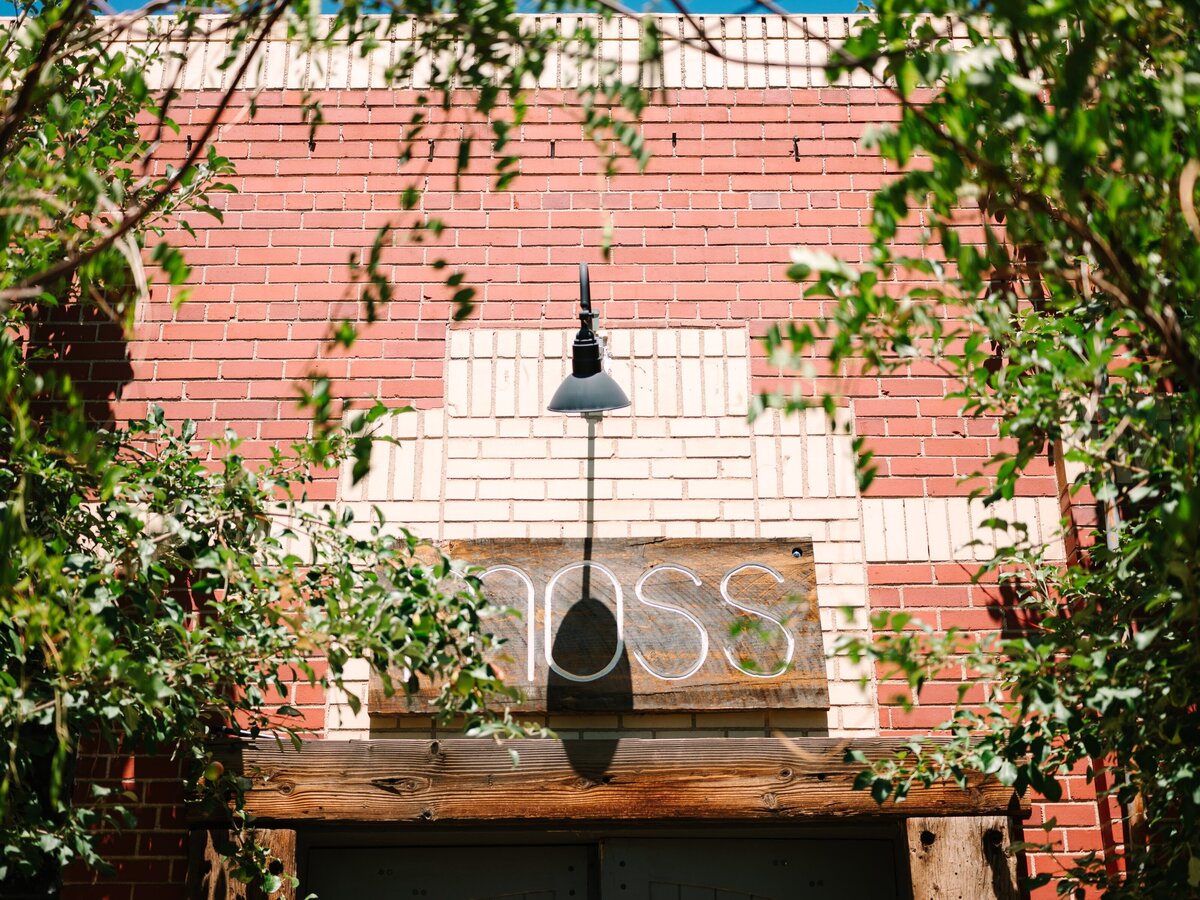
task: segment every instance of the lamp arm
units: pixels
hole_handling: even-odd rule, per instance
[[[586,262],[580,262],[579,267],[580,301],[581,309],[580,317],[583,327],[590,332],[596,315],[592,312],[588,266]]]

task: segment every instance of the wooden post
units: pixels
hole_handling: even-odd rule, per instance
[[[922,817],[908,819],[906,823],[908,851],[914,900],[1017,900],[1020,895],[1017,878],[1016,858],[1008,855],[1005,851],[1012,838],[1008,816],[991,815],[966,817]]]
[[[187,882],[187,893],[189,900],[266,900],[266,894],[230,877],[225,860],[217,849],[213,830],[197,829],[192,831]],[[272,852],[280,869],[276,874],[297,875],[296,830],[275,828],[257,830],[258,841]],[[296,900],[296,891],[286,878],[284,888],[271,896],[271,900]]]

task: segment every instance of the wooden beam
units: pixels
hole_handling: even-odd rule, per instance
[[[907,838],[914,900],[1016,900],[1020,895],[1017,878],[1016,858],[1004,852],[1011,840],[1010,823],[1006,815],[971,817],[911,818],[906,823]]]
[[[191,834],[187,880],[187,895],[190,900],[267,900],[267,894],[232,877],[226,860],[218,850],[218,842],[222,837],[227,844],[229,836],[207,829],[194,829]],[[274,859],[271,865],[279,869],[275,874],[294,876],[297,872],[296,833],[293,829],[258,829],[257,836],[259,843],[270,851]],[[271,900],[296,900],[296,891],[285,877],[283,889],[271,895]]]
[[[914,791],[904,803],[877,805],[866,792],[851,789],[859,766],[842,762],[848,747],[878,758],[894,753],[901,740],[841,740],[829,738],[707,738],[703,739],[533,740],[496,744],[482,739],[311,741],[300,751],[268,741],[230,744],[214,748],[228,769],[251,779],[246,806],[262,822],[441,822],[477,824],[510,821],[550,823],[656,821],[771,822],[806,820],[1002,814],[1016,810],[1013,792],[993,780],[976,779],[966,791],[949,784]],[[509,750],[520,754],[515,766]]]

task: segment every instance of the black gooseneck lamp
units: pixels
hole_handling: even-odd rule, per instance
[[[579,273],[581,310],[580,314],[581,326],[574,340],[572,354],[572,374],[565,379],[553,396],[548,406],[548,411],[568,414],[575,413],[588,414],[626,408],[631,404],[624,391],[602,368],[600,344],[593,329],[593,324],[598,315],[592,311],[587,263],[580,263]]]

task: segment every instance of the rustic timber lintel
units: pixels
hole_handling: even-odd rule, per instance
[[[531,740],[505,743],[469,739],[421,740],[312,741],[298,751],[271,741],[220,744],[213,750],[230,771],[242,773],[253,782],[246,798],[247,808],[263,823],[356,822],[480,824],[509,821],[557,823],[573,822],[703,821],[737,823],[956,816],[1021,815],[1022,810],[1012,791],[992,779],[976,778],[965,791],[950,783],[915,789],[903,803],[877,805],[866,792],[851,788],[859,766],[842,762],[847,749],[858,749],[874,760],[893,754],[904,742],[894,739],[779,738],[630,739],[573,741]],[[515,766],[509,750],[520,755]]]

